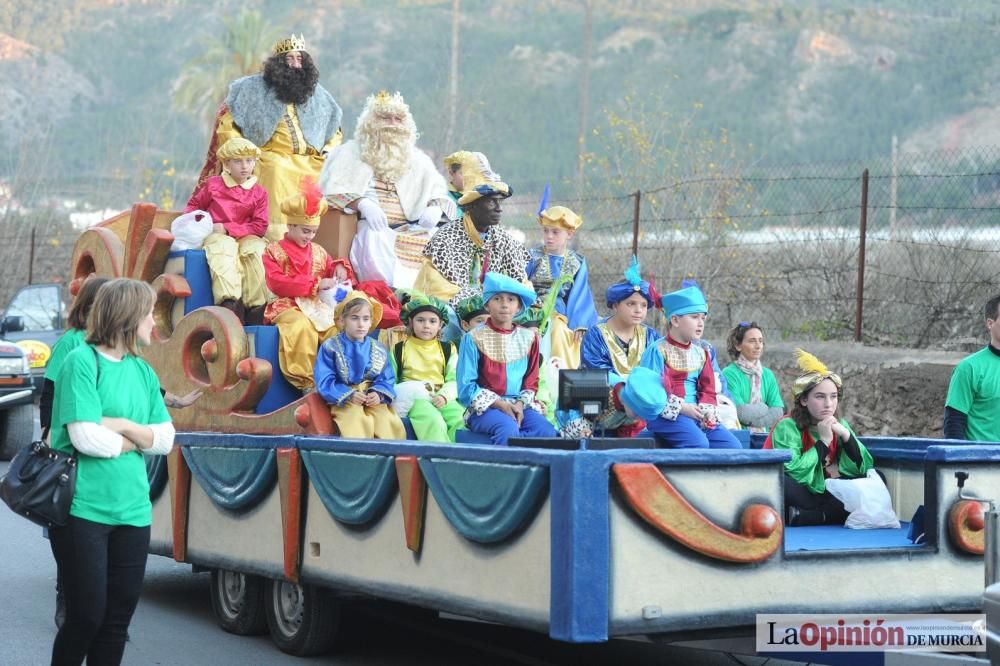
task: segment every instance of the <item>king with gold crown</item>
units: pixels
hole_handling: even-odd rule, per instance
[[[320,179],[320,185],[331,204],[349,213],[357,212],[360,216],[358,230],[350,252],[351,261],[361,280],[381,280],[395,288],[410,288],[423,261],[423,250],[439,224],[457,216],[457,210],[444,179],[428,156],[416,147],[418,132],[409,107],[400,93],[381,92],[369,96],[357,122],[354,138],[337,147],[325,164]]]
[[[269,242],[283,238],[287,223],[286,215],[281,211],[281,202],[297,193],[302,177],[318,178],[326,156],[341,140],[342,111],[333,97],[319,82],[319,73],[306,45],[305,36],[294,34],[274,44],[271,56],[266,59],[260,73],[238,79],[231,84],[224,104],[220,109],[216,131],[198,186],[218,172],[218,165],[212,157],[217,147],[234,137],[245,137],[261,148],[257,178],[269,195],[270,222],[266,237]]]

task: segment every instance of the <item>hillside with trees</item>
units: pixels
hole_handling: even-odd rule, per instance
[[[121,207],[140,198],[171,206],[186,197],[204,157],[212,111],[232,78],[254,70],[276,34],[304,32],[321,72],[321,80],[345,109],[345,131],[349,136],[366,95],[381,88],[400,90],[409,101],[422,134],[421,146],[437,157],[460,147],[484,151],[519,192],[536,192],[547,181],[564,191],[624,192],[665,182],[676,175],[763,165],[856,161],[887,154],[894,134],[902,146],[930,150],[968,143],[1000,143],[1000,50],[986,47],[1000,38],[1000,10],[988,3],[964,2],[841,0],[804,4],[780,0],[568,1],[409,0],[395,3],[317,0],[237,2],[70,0],[48,3],[0,1],[0,148],[5,156],[0,169],[8,197],[27,203],[46,196],[84,201],[93,206]],[[457,84],[457,103],[448,93]]]

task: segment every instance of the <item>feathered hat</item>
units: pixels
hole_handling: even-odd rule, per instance
[[[321,216],[327,212],[328,205],[315,179],[306,175],[302,180],[300,186],[300,192],[283,200],[280,205],[281,212],[286,215],[288,224],[292,224],[315,227],[319,226]]]
[[[608,287],[606,294],[606,299],[608,307],[627,299],[635,293],[641,293],[646,300],[649,307],[654,307],[656,299],[652,292],[650,283],[641,278],[640,265],[637,259],[634,255],[630,264],[624,273],[624,280]]]
[[[837,374],[832,372],[816,357],[800,348],[797,348],[794,353],[802,374],[793,382],[792,390],[793,398],[797,401],[800,396],[825,379],[830,379],[840,392],[842,388],[842,378]]]

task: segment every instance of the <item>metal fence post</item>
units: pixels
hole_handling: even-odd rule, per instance
[[[862,172],[861,193],[861,201],[859,243],[859,247],[857,275],[855,325],[855,333],[854,338],[856,342],[862,342],[864,287],[865,257],[867,228],[868,189],[869,181],[869,172],[867,168]]]
[[[632,231],[632,255],[638,257],[638,245],[641,203],[641,190],[637,189],[634,193],[634,207]]]
[[[28,285],[33,284],[33,270],[35,258],[36,226],[32,225],[30,232],[30,242],[28,266]]]

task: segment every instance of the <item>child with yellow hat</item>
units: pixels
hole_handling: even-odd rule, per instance
[[[565,206],[553,206],[541,210],[538,217],[542,229],[543,243],[531,249],[526,272],[538,296],[535,306],[543,308],[548,298],[554,298],[554,305],[548,317],[551,337],[551,359],[560,359],[559,367],[573,369],[580,367],[581,342],[586,331],[598,321],[588,277],[589,273],[586,259],[568,246],[582,222],[580,216]]]
[[[382,305],[361,291],[352,291],[336,306],[335,318],[341,332],[323,342],[316,359],[314,371],[317,391],[330,405],[331,414],[341,436],[362,439],[374,438],[403,440],[407,437],[402,422],[390,405],[395,398],[395,373],[386,348],[367,334],[378,325],[382,315]]]
[[[260,151],[255,144],[240,136],[224,142],[215,153],[223,168],[222,174],[208,179],[203,186],[194,193],[185,207],[185,213],[201,210],[209,213],[213,222],[213,232],[205,239],[203,246],[212,281],[213,302],[233,311],[241,320],[248,319],[251,324],[260,324],[267,296],[262,261],[262,256],[267,243],[263,238],[268,228],[268,194],[253,175]]]
[[[872,456],[844,419],[838,416],[839,401],[843,395],[843,383],[840,375],[832,371],[815,356],[801,349],[795,349],[796,359],[801,372],[792,385],[793,403],[790,412],[776,423],[762,447],[788,451],[792,457],[785,464],[784,493],[787,525],[844,524],[849,515],[843,502],[829,491],[825,483],[832,479],[864,479],[875,465]]]
[[[301,192],[282,201],[280,208],[289,223],[283,239],[267,245],[263,260],[267,287],[277,298],[267,305],[264,315],[265,323],[277,325],[279,332],[279,366],[288,382],[305,393],[314,388],[313,369],[319,344],[337,332],[333,307],[321,297],[320,291],[336,289],[337,284],[354,278],[349,262],[343,259],[333,259],[322,246],[312,242],[318,229],[321,217],[329,208],[314,180],[305,177]]]

